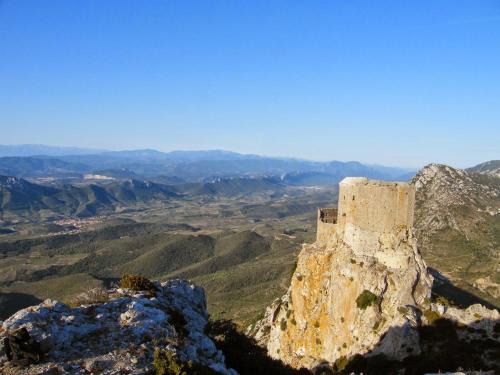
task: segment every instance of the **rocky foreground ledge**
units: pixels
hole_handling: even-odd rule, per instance
[[[0,331],[0,341],[4,343],[0,349],[0,373],[5,374],[98,374],[145,374],[159,372],[159,368],[179,367],[190,373],[223,374],[237,374],[234,370],[226,368],[224,356],[216,347],[214,343],[204,332],[208,322],[204,290],[183,280],[170,280],[162,283],[152,282],[147,291],[135,291],[131,289],[117,288],[106,290],[94,290],[80,296],[78,300],[80,306],[73,308],[57,301],[47,300],[38,305],[21,310],[2,323]]]

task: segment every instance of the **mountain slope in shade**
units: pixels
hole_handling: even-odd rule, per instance
[[[83,163],[69,162],[54,158],[40,157],[0,157],[0,174],[4,175],[20,177],[28,176],[37,177],[43,177],[51,175],[62,176],[72,175],[89,172],[91,168]]]
[[[286,187],[278,178],[272,177],[246,178],[236,177],[238,178],[219,178],[209,182],[199,183],[194,183],[182,185],[178,188],[188,194],[192,195],[196,195],[226,196],[231,197],[250,194],[255,192],[270,191],[274,192],[281,191]]]
[[[412,181],[416,186],[415,226],[420,248],[428,264],[442,272],[456,284],[465,289],[478,294],[493,304],[500,305],[500,179],[438,164],[430,164],[419,171]]]
[[[71,216],[86,217],[115,210],[117,206],[149,201],[154,200],[166,200],[180,195],[171,186],[134,180],[130,180],[101,185],[90,184],[77,186],[73,185],[65,185],[57,187],[50,187],[29,182],[23,179],[14,177],[0,176],[0,219],[6,222],[23,218],[31,220],[53,218],[64,216]]]
[[[45,209],[49,206],[53,207],[57,210],[64,210],[64,203],[56,198],[59,190],[54,188],[33,184],[25,180],[12,177],[0,176],[0,213],[7,211],[22,211],[26,212],[39,211]]]
[[[490,160],[492,161],[485,162],[477,165],[473,167],[467,169],[468,172],[474,172],[493,176],[500,177],[500,160]]]
[[[268,192],[272,194],[282,193],[286,187],[279,178],[260,177],[254,178],[238,178],[216,179],[210,182],[173,185],[166,185],[149,181],[144,181],[132,179],[99,184],[89,183],[76,185],[68,184],[49,186],[35,184],[21,178],[0,176],[0,220],[7,222],[19,219],[36,220],[52,219],[64,216],[88,217],[94,215],[112,212],[120,207],[155,201],[167,201],[174,198],[208,196],[213,197],[232,197],[257,193]]]

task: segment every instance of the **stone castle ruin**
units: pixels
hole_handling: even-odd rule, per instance
[[[339,185],[338,209],[334,208],[322,208],[318,209],[317,233],[317,241],[326,241],[335,233],[351,231],[355,228],[364,232],[381,233],[390,233],[403,228],[411,230],[413,226],[413,222],[415,198],[415,186],[408,183],[372,180],[362,177],[349,177],[342,180]]]
[[[384,353],[393,358],[402,358],[408,354],[406,347],[411,346],[418,353],[418,336],[414,329],[418,323],[419,306],[430,297],[432,280],[418,251],[413,233],[413,220],[415,197],[415,186],[401,182],[387,182],[358,177],[347,177],[340,182],[338,208],[323,208],[318,210],[316,243],[304,245],[298,259],[297,266],[287,294],[266,312],[269,328],[267,347],[270,355],[296,367],[304,366],[310,368],[322,361],[333,363],[340,358],[345,358],[360,353]],[[404,337],[388,333],[391,326],[397,325],[406,332]],[[267,334],[265,329],[261,329],[259,334]]]
[[[303,245],[287,292],[266,309],[265,317],[252,328],[253,336],[267,348],[269,354],[296,368],[318,369],[325,365],[337,368],[355,356],[368,356],[381,355],[392,360],[399,360],[424,353],[428,348],[422,342],[420,334],[422,327],[432,325],[434,320],[440,317],[456,321],[463,326],[473,324],[485,334],[487,339],[500,340],[495,336],[493,324],[500,318],[499,312],[475,304],[465,310],[441,305],[430,300],[433,280],[417,247],[417,241],[413,231],[413,221],[415,198],[415,186],[409,183],[380,181],[357,177],[349,177],[340,182],[338,208],[323,208],[318,210],[316,243]],[[478,316],[488,319],[479,321]]]
[[[362,177],[349,177],[342,180],[339,185],[339,191],[338,208],[323,208],[318,210],[317,231],[317,244],[326,244],[330,241],[341,238],[343,242],[351,247],[356,254],[368,254],[374,256],[382,263],[388,266],[399,268],[406,267],[406,252],[396,251],[388,239],[395,236],[404,235],[412,236],[415,198],[415,188],[412,184],[401,182],[389,182],[369,179]],[[381,243],[387,244],[381,247]]]

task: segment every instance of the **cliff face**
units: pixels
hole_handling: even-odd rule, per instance
[[[270,355],[296,367],[314,368],[326,363],[332,365],[358,354],[374,355],[383,354],[389,359],[400,360],[411,355],[417,355],[422,351],[419,329],[423,324],[430,324],[438,317],[446,317],[446,307],[431,303],[431,289],[433,281],[419,252],[413,230],[413,209],[415,193],[414,185],[402,183],[388,183],[358,178],[340,182],[338,216],[336,221],[328,217],[328,222],[321,222],[322,215],[320,210],[318,237],[316,243],[304,245],[287,293],[266,310],[264,318],[248,331],[262,344],[266,345]],[[485,309],[480,314],[494,322],[498,317],[498,312]],[[472,316],[470,311],[463,320],[466,325]],[[478,305],[471,310],[483,309]]]
[[[417,347],[418,336],[409,328],[417,326],[416,307],[430,296],[430,281],[415,246],[415,241],[408,232],[402,232],[389,238],[381,238],[380,246],[391,250],[386,253],[389,258],[392,252],[403,254],[406,267],[395,268],[368,254],[358,254],[339,237],[326,244],[305,245],[300,255],[296,271],[293,276],[288,294],[276,313],[269,335],[268,350],[271,355],[295,366],[313,367],[323,360],[332,363],[343,356],[347,357],[370,350],[380,351],[400,359],[408,354],[407,349]],[[389,327],[395,325],[402,326],[409,333],[405,336],[396,336],[386,335],[380,347],[375,347]]]

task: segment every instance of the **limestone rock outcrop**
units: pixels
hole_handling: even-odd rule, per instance
[[[431,267],[439,269],[440,273],[456,285],[476,294],[493,304],[500,305],[500,239],[495,229],[500,225],[500,178],[450,167],[446,165],[430,164],[420,170],[411,181],[416,187],[415,233],[418,239],[419,249]]]
[[[162,283],[155,283],[156,292],[125,289],[99,290],[98,300],[73,308],[56,301],[47,300],[38,305],[21,310],[2,323],[0,337],[4,353],[0,349],[0,373],[30,374],[49,373],[85,374],[89,373],[112,374],[144,374],[152,372],[154,350],[173,353],[182,362],[191,361],[222,374],[237,374],[226,367],[223,353],[217,349],[214,343],[204,332],[208,319],[204,289],[180,280],[170,280]],[[82,301],[90,298],[83,296]]]
[[[438,164],[429,164],[419,171],[412,180],[416,188],[416,193],[421,206],[416,217],[416,228],[418,237],[427,238],[437,231],[448,228],[463,232],[470,236],[465,225],[457,221],[456,214],[452,211],[458,207],[463,209],[469,207],[478,212],[482,212],[490,216],[497,215],[500,211],[500,205],[498,197],[500,197],[500,185],[478,177],[464,170]],[[480,220],[480,218],[469,218],[469,222]]]
[[[416,239],[413,233],[413,214],[415,198],[415,188],[413,184],[375,181],[364,178],[346,178],[340,184],[338,209],[319,210],[317,238],[316,243],[303,245],[287,294],[267,308],[264,318],[248,330],[262,345],[267,345],[269,355],[297,368],[302,367],[313,368],[326,364],[330,365],[358,354],[365,355],[384,354],[387,358],[397,360],[420,353],[419,327],[435,317],[445,313],[445,307],[431,303],[431,291],[433,280],[418,250]],[[479,310],[494,321],[497,313],[478,306],[462,315],[450,309],[447,313],[466,321]]]

